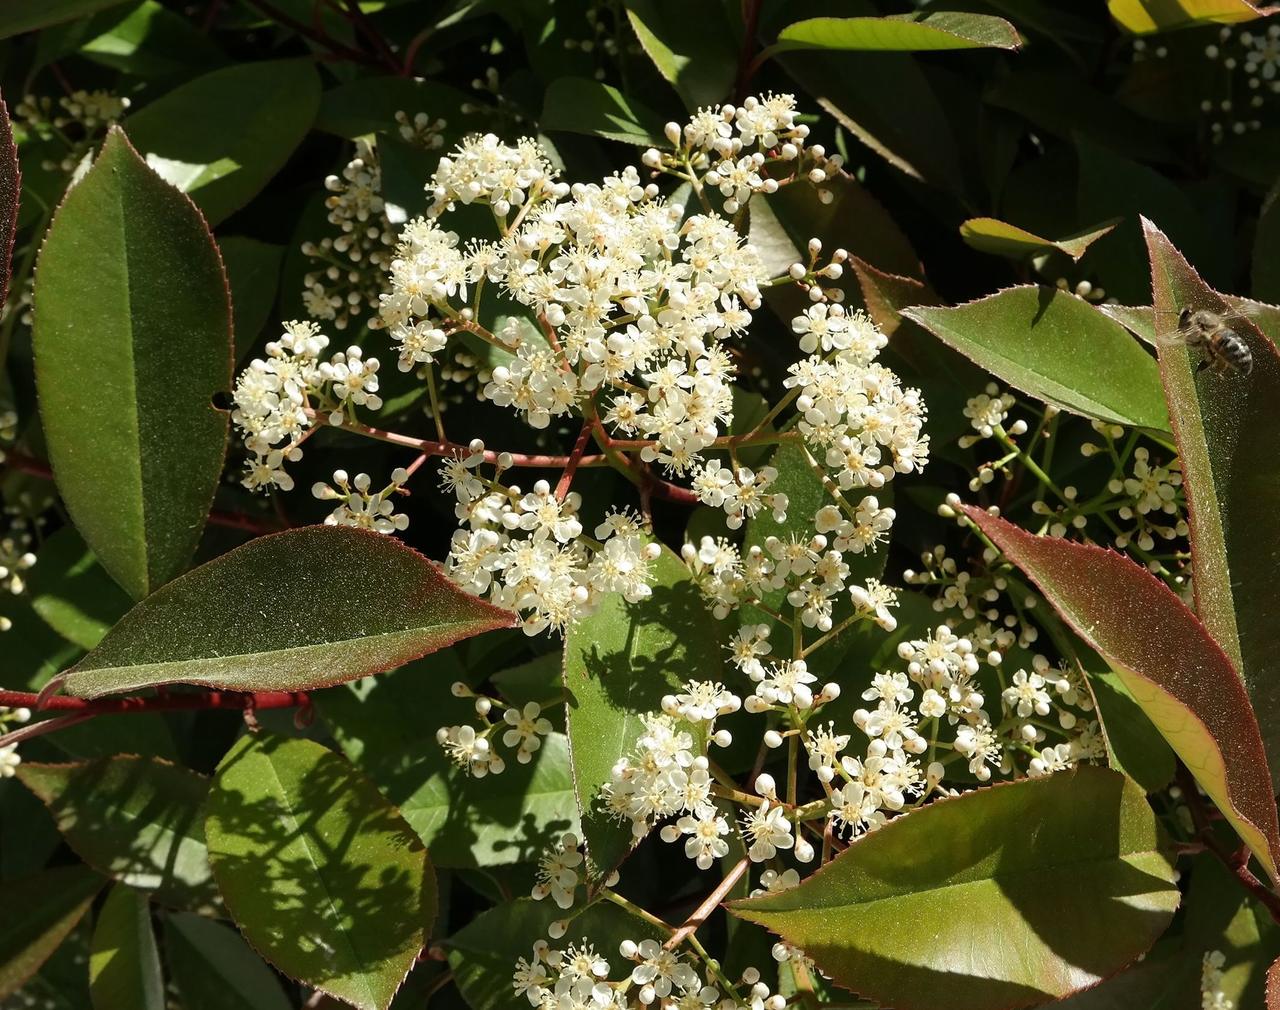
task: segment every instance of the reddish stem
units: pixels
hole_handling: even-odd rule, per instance
[[[555,494],[558,501],[563,501],[570,487],[577,469],[580,464],[593,428],[591,421],[587,421],[583,426],[556,488]]]
[[[748,857],[743,857],[729,872],[726,876],[689,917],[682,926],[678,928],[664,945],[666,949],[673,950],[688,936],[696,931],[711,914],[747,870],[749,863]]]
[[[95,715],[164,711],[218,709],[235,710],[284,708],[310,705],[309,695],[305,692],[262,692],[252,693],[221,691],[158,694],[154,696],[133,696],[102,698],[90,700],[60,695],[49,697],[41,705],[39,694],[0,690],[0,707],[16,708],[23,707],[48,711],[80,712]]]

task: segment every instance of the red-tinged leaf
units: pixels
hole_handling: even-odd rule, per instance
[[[1188,507],[1196,613],[1242,677],[1256,716],[1274,779],[1280,772],[1280,596],[1270,590],[1280,555],[1280,470],[1280,357],[1273,338],[1280,335],[1275,314],[1262,305],[1250,309],[1217,293],[1206,284],[1161,231],[1144,219],[1144,229],[1151,260],[1154,314],[1160,374],[1182,465]],[[1248,344],[1253,360],[1252,374],[1218,373],[1197,368],[1204,359],[1200,350],[1169,343],[1168,336],[1177,330],[1179,312],[1185,308],[1228,315],[1226,322]],[[1270,337],[1259,327],[1259,322],[1274,329]]]
[[[1004,554],[1036,583],[1064,620],[1110,663],[1132,695],[1273,879],[1277,880],[1280,828],[1258,725],[1241,681],[1227,656],[1196,617],[1167,586],[1143,568],[1118,553],[1102,548],[1033,534],[969,505],[964,511]]]
[[[931,306],[943,304],[926,280],[886,272],[855,256],[850,256],[849,263],[861,289],[866,310],[878,328],[888,336],[893,336],[904,321],[900,309],[920,305]]]
[[[398,666],[457,641],[514,623],[514,616],[458,589],[426,558],[392,538],[354,528],[313,526],[258,538],[174,580],[134,607],[103,639],[101,643],[64,676],[68,693],[87,698],[180,682],[234,690],[307,690],[341,683]]]
[[[11,273],[11,263],[19,206],[21,186],[21,172],[6,103],[0,96],[0,305],[6,300]]]
[[[1276,959],[1267,970],[1265,987],[1266,997],[1266,1010],[1280,1010],[1280,959]]]

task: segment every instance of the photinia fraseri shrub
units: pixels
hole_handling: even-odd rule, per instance
[[[481,5],[102,2],[13,0],[0,11],[0,498],[0,1008],[536,1007],[542,1010],[780,1010],[792,1006],[997,1010],[1043,1005],[1241,1008],[1273,1004],[1280,956],[1278,610],[1270,579],[1280,552],[1279,300],[1280,32],[1261,5],[1239,2],[1066,4],[712,3],[692,11],[667,0]]]

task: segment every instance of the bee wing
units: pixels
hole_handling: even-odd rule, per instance
[[[1155,343],[1165,346],[1178,346],[1187,344],[1187,333],[1179,324],[1180,311],[1154,310],[1155,332]]]

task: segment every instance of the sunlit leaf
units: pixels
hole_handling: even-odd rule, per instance
[[[0,97],[0,304],[7,296],[11,273],[11,262],[20,205],[21,173],[6,102]],[[0,13],[0,25],[4,16]],[[0,344],[0,352],[5,349]]]
[[[227,907],[249,942],[281,971],[363,1010],[386,1010],[426,942],[437,907],[434,873],[421,841],[373,785],[341,757],[308,740],[244,736],[220,763],[208,799],[206,829],[213,869]]]
[[[1077,262],[1093,242],[1111,232],[1119,220],[1109,221],[1073,236],[1057,240],[1046,239],[1024,229],[990,217],[967,219],[960,227],[961,236],[968,245],[978,250],[1017,259],[1022,259],[1057,250]]]
[[[1247,0],[1108,0],[1108,8],[1113,18],[1124,28],[1134,34],[1144,34],[1188,27],[1205,23],[1233,24],[1253,20],[1272,12],[1275,8],[1256,4]]]
[[[66,526],[51,536],[41,547],[38,564],[32,571],[28,585],[32,606],[44,621],[66,639],[85,649],[92,649],[131,605],[130,597],[107,574],[72,526]]]
[[[1229,659],[1198,619],[1161,580],[1123,555],[1091,545],[1035,535],[974,507],[964,510],[1008,558],[1028,575],[1067,623],[1109,662],[1128,690],[1273,879],[1278,879],[1276,859],[1280,849],[1280,832],[1265,751],[1244,686]]]
[[[181,572],[197,545],[221,470],[229,416],[215,408],[211,398],[231,385],[230,307],[225,272],[208,227],[193,203],[149,170],[118,128],[112,130],[86,178],[71,189],[55,216],[39,257],[34,294],[34,344],[41,417],[54,477],[74,523],[105,569],[135,598],[141,598]]]
[[[990,47],[1014,50],[1021,45],[1017,30],[1007,21],[996,16],[950,11],[940,11],[873,17],[820,17],[795,22],[782,29],[770,51],[777,52],[805,49],[880,51],[916,51],[964,49]]]
[[[1057,775],[989,787],[933,803],[859,839],[797,887],[729,905],[732,913],[763,925],[800,949],[841,986],[903,1010],[978,1010],[1027,1007],[1061,997],[1098,982],[1146,951],[1168,925],[1179,899],[1168,841],[1141,791],[1117,772],[1082,766]]]
[[[1011,386],[1055,406],[1090,418],[1163,431],[1169,428],[1155,361],[1121,326],[1079,297],[1053,288],[1021,285],[956,307],[915,307],[902,313]]]
[[[1182,464],[1190,530],[1194,594],[1199,617],[1245,681],[1274,776],[1280,775],[1280,597],[1269,591],[1280,554],[1280,470],[1280,357],[1274,340],[1280,337],[1280,311],[1233,317],[1234,306],[1207,286],[1171,243],[1153,224],[1144,221],[1151,263],[1160,370]],[[1173,345],[1163,339],[1177,330],[1179,311],[1187,308],[1228,314],[1231,327],[1248,345],[1254,362],[1250,376],[1197,371],[1203,358],[1200,350]],[[1269,334],[1258,326],[1269,320]]]
[[[729,97],[737,70],[738,54],[737,40],[722,7],[717,4],[707,4],[699,9],[699,31],[688,31],[688,7],[682,0],[626,0],[626,14],[638,41],[658,71],[676,90],[690,111],[706,106],[715,106]]]
[[[6,0],[0,11],[0,39],[86,16],[119,4],[121,0]]]
[[[190,196],[214,226],[250,201],[280,170],[313,124],[320,101],[320,81],[314,63],[308,60],[281,60],[242,63],[212,72],[169,91],[129,117],[127,124],[130,139],[156,171]]]
[[[110,892],[97,917],[92,938],[89,962],[90,994],[94,1010],[166,1010],[163,976],[146,897],[124,885],[116,885]]]
[[[638,146],[668,146],[662,134],[662,119],[642,103],[601,82],[564,76],[547,86],[540,124],[543,130],[583,133]]]
[[[459,590],[426,558],[390,537],[346,527],[315,526],[258,538],[182,576],[133,608],[90,653],[65,675],[65,688],[74,695],[91,697],[178,682],[238,690],[306,690],[339,683],[394,667],[466,637],[513,624],[513,616]],[[303,593],[281,592],[287,586],[308,586]]]

